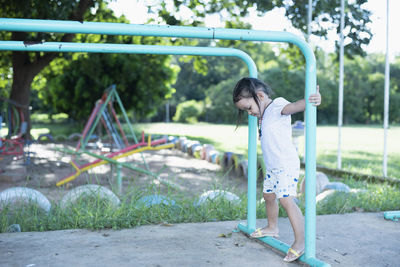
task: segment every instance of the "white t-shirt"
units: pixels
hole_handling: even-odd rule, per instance
[[[295,146],[293,145],[292,138],[291,115],[282,115],[281,112],[284,107],[291,102],[281,97],[280,97],[273,100],[273,102],[268,106],[263,115],[263,118],[261,124],[261,138],[260,138],[264,161],[268,170],[279,169],[283,168],[286,169],[298,169],[300,165],[299,158]]]

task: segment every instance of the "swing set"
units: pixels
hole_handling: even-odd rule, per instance
[[[123,35],[151,36],[181,38],[193,38],[273,42],[287,42],[298,46],[304,55],[306,63],[305,99],[308,99],[309,95],[316,92],[316,62],[314,54],[310,46],[301,38],[291,33],[285,32],[216,28],[151,25],[143,25],[95,22],[62,21],[50,20],[16,19],[0,18],[0,30],[11,31],[38,32],[65,33],[98,34]],[[29,45],[25,45],[23,41],[0,41],[0,50],[17,51],[68,52],[124,53],[176,55],[221,56],[231,56],[240,58],[246,63],[249,70],[249,76],[257,79],[257,68],[250,56],[240,50],[231,48],[145,45],[119,44],[77,43],[46,42]],[[329,264],[316,259],[316,180],[316,108],[306,101],[305,119],[306,123],[305,138],[306,142],[305,165],[306,184],[305,235],[305,253],[298,259],[312,266],[329,266]],[[249,115],[248,156],[248,189],[247,224],[239,224],[238,229],[248,235],[256,229],[256,208],[257,124],[257,118]],[[258,239],[286,254],[290,246],[272,237],[264,237]]]

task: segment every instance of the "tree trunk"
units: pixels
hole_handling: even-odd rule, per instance
[[[30,94],[31,84],[35,75],[32,70],[33,69],[26,66],[21,66],[17,67],[13,60],[13,82],[11,91],[10,98],[16,105],[18,109],[22,109],[23,115],[28,127],[26,133],[22,136],[27,139],[31,139],[30,132],[31,127],[29,111],[30,98]]]
[[[58,56],[58,53],[48,53],[42,54],[38,52],[34,53],[22,52],[18,52],[14,51],[12,54],[13,80],[12,89],[11,88],[10,98],[15,104],[19,108],[23,110],[24,118],[27,123],[27,130],[23,137],[27,139],[31,139],[30,131],[31,125],[29,110],[31,86],[31,84],[35,76],[44,68],[49,65],[52,60]],[[84,14],[90,7],[94,6],[94,0],[80,0],[76,10],[69,16],[69,19],[78,21],[82,21]],[[27,33],[23,32],[12,32],[12,40],[17,41],[27,41]],[[76,34],[64,34],[61,39],[61,42],[70,42]]]
[[[35,76],[58,55],[54,53],[48,53],[41,57],[39,53],[35,53],[35,57],[26,52],[20,52],[14,51],[12,54],[13,80],[12,88],[11,89],[10,98],[17,107],[18,109],[22,109],[25,121],[27,122],[27,127],[26,131],[22,136],[27,139],[31,139],[30,132],[31,126],[29,110],[31,86],[31,84]],[[26,37],[26,33],[22,32],[12,32],[12,40],[24,41]]]

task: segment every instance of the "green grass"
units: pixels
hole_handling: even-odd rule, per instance
[[[117,207],[112,206],[109,202],[96,195],[84,195],[72,204],[63,209],[58,204],[53,202],[51,212],[47,214],[33,203],[21,205],[8,205],[0,209],[0,232],[6,232],[8,227],[13,224],[19,224],[22,231],[45,231],[82,228],[95,230],[100,229],[117,229],[130,228],[143,225],[154,224],[198,223],[203,222],[235,220],[246,220],[247,198],[246,192],[238,192],[231,188],[212,188],[216,189],[223,189],[235,193],[242,200],[238,203],[231,203],[222,198],[209,201],[200,206],[195,205],[198,199],[194,197],[188,197],[173,189],[161,192],[156,186],[149,186],[145,191],[133,187],[121,197],[121,204]],[[399,187],[386,184],[370,184],[364,181],[356,181],[346,177],[344,182],[352,188],[358,189],[358,192],[350,193],[337,192],[317,203],[317,214],[332,214],[359,211],[368,211],[373,212],[391,210],[397,210],[400,206],[400,192]],[[139,199],[144,195],[161,194],[175,201],[175,205],[159,205],[147,206],[140,204]],[[263,201],[258,201],[256,209],[257,218],[266,218],[265,207]],[[305,212],[304,197],[300,195],[299,206]],[[279,216],[287,216],[285,210],[280,206]],[[261,200],[261,191],[256,199]]]
[[[383,128],[374,126],[347,126],[342,128],[342,142],[341,146],[342,154],[342,169],[361,173],[382,176],[383,153],[384,143],[383,145],[384,133]],[[338,135],[337,127],[329,126],[319,126],[317,129],[317,163],[330,168],[337,168]],[[388,177],[400,178],[400,126],[392,126],[388,131],[387,143],[388,159]]]
[[[344,182],[357,191],[348,193],[340,192],[335,192],[330,196],[318,203],[317,208],[317,214],[332,214],[354,212],[373,212],[393,210],[398,210],[400,207],[400,187],[391,185],[385,183],[383,184],[368,183],[365,181],[356,181],[345,176]]]
[[[178,192],[174,192],[166,194],[167,197],[175,201],[175,205],[166,205],[162,204],[150,206],[144,205],[138,201],[143,195],[160,194],[155,187],[150,187],[146,190],[133,189],[123,196],[121,200],[121,204],[115,208],[107,201],[98,196],[83,196],[71,205],[63,209],[56,203],[52,203],[52,208],[49,215],[32,203],[28,205],[9,205],[0,210],[0,232],[5,232],[8,226],[14,224],[19,224],[22,231],[43,231],[82,228],[91,229],[115,229],[130,228],[141,225],[165,223],[171,224],[178,223],[201,222],[233,220],[238,220],[245,219],[247,206],[245,193],[236,193],[243,200],[239,203],[231,203],[222,198],[211,200],[200,206],[195,205],[198,199],[186,197]]]

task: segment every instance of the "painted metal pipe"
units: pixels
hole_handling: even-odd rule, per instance
[[[389,123],[389,109],[390,87],[390,65],[389,52],[390,54],[389,45],[389,0],[387,0],[386,7],[386,48],[385,63],[384,98],[384,119],[383,123],[384,133],[384,140],[383,157],[382,168],[384,177],[387,177],[387,169],[388,155],[387,142]]]
[[[315,64],[315,58],[312,50],[303,38],[288,32],[253,30],[243,29],[210,28],[202,27],[175,26],[165,25],[145,25],[101,22],[85,22],[73,21],[51,20],[18,19],[10,18],[0,18],[0,30],[9,31],[40,32],[63,33],[105,34],[116,35],[154,36],[163,37],[201,38],[206,39],[219,39],[232,40],[255,41],[282,42],[287,42],[295,44],[300,48],[304,55],[308,64]]]
[[[337,165],[337,169],[342,169],[342,152],[341,148],[342,146],[341,142],[342,138],[343,112],[343,97],[344,87],[343,89],[344,83],[344,37],[343,32],[345,20],[345,15],[344,11],[345,7],[345,1],[341,0],[341,4],[340,31],[340,41],[339,64],[339,77],[338,100],[338,134]]]
[[[287,252],[290,247],[289,245],[276,239],[272,237],[262,237],[257,239],[275,248],[284,253],[288,253]],[[306,258],[305,254],[298,259],[305,262],[309,265],[311,266],[326,267],[331,265],[321,261],[314,257],[310,258]],[[241,224],[239,224],[238,228],[243,232],[249,235],[250,233],[251,235],[252,231],[249,231],[247,227]]]
[[[60,21],[0,18],[0,30],[34,32],[71,33],[102,34],[171,37],[215,39],[253,41],[286,42],[294,44],[300,48],[306,60],[306,78],[305,89],[306,109],[305,113],[306,127],[306,201],[305,224],[306,239],[304,261],[314,262],[315,256],[315,235],[316,224],[315,201],[316,151],[315,145],[316,135],[316,108],[309,103],[308,99],[309,95],[316,92],[316,63],[314,54],[310,46],[301,38],[291,33],[286,32],[262,31],[239,29],[231,29],[152,25],[142,25],[96,22]],[[83,44],[63,43],[61,47],[42,50],[45,45],[57,45],[57,43],[34,44],[21,42],[12,44],[8,41],[0,42],[0,50],[39,51],[49,51],[60,52],[68,46],[72,53],[72,46],[77,45],[83,50],[76,49],[81,52],[119,53],[180,54],[221,56],[220,52],[225,56],[235,56],[244,60],[249,67],[250,77],[257,77],[257,70],[249,62],[250,57],[242,51],[235,52],[226,48],[204,47],[192,47],[140,46],[136,52],[127,47],[131,45],[124,47],[112,48],[113,44],[91,44],[87,47],[79,46]],[[248,219],[246,229],[250,231],[255,230],[256,210],[256,147],[257,143],[256,134],[256,117],[249,116],[249,156]],[[202,49],[210,55],[196,52]],[[115,48],[119,51],[113,50]]]
[[[251,57],[243,51],[232,48],[208,47],[173,46],[138,45],[126,44],[115,44],[81,43],[59,42],[47,42],[31,44],[24,43],[23,41],[0,41],[0,50],[7,50],[33,52],[37,51],[50,52],[79,52],[102,53],[123,53],[146,54],[173,55],[188,55],[211,56],[218,56],[237,57],[243,60],[249,69],[250,75],[257,76],[257,71],[256,66]]]

